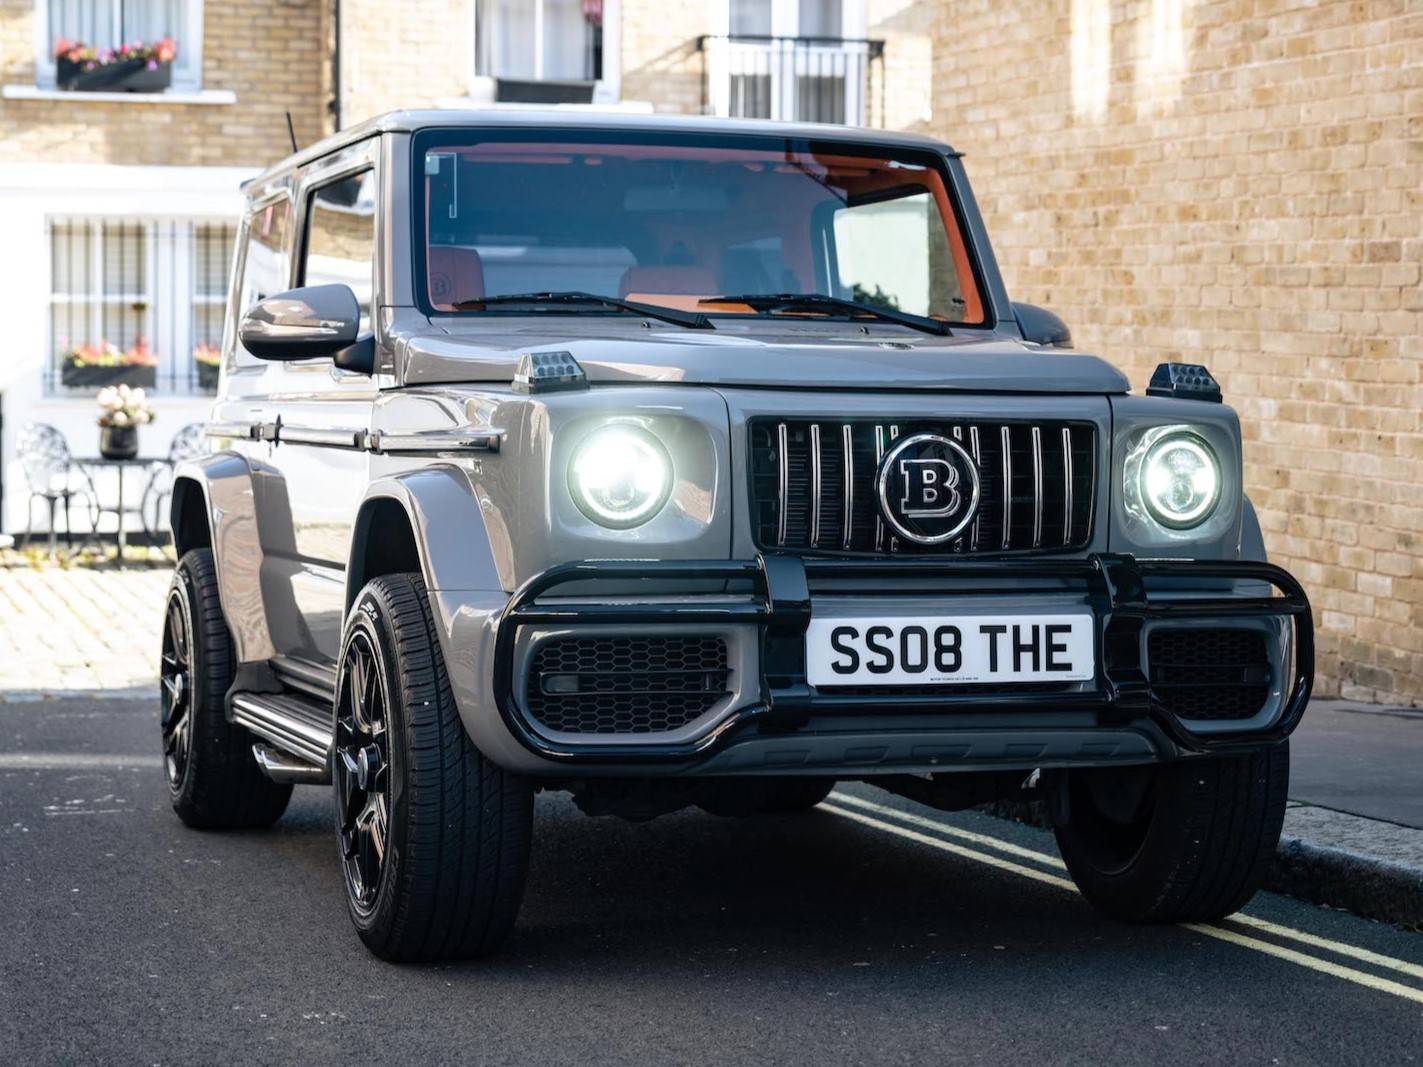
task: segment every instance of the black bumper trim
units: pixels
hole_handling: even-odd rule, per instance
[[[1246,751],[1282,741],[1297,727],[1309,699],[1315,669],[1312,612],[1304,589],[1286,570],[1267,563],[1227,561],[1139,560],[1127,555],[1098,554],[1080,560],[972,561],[803,559],[795,555],[765,554],[752,561],[584,561],[558,565],[530,579],[513,595],[501,614],[495,643],[494,694],[501,719],[521,744],[540,757],[561,763],[687,763],[706,758],[727,744],[738,728],[752,721],[789,738],[815,714],[952,711],[1002,715],[1056,711],[1096,712],[1101,727],[1142,729],[1166,737],[1183,753]],[[805,681],[803,637],[811,617],[811,579],[867,579],[910,576],[926,579],[1050,579],[1080,584],[1096,617],[1097,676],[1092,690],[1072,693],[838,694],[819,692]],[[564,744],[545,737],[526,719],[513,697],[516,631],[527,625],[593,624],[756,624],[761,631],[761,702],[743,708],[695,740],[666,744]],[[1277,720],[1268,728],[1204,734],[1188,731],[1154,694],[1141,659],[1141,632],[1148,622],[1165,619],[1222,618],[1289,617],[1294,623],[1294,662],[1288,697]],[[560,587],[582,582],[665,582],[678,580],[750,583],[751,595],[701,594],[695,600],[672,603],[539,603],[539,598]],[[1145,586],[1148,578],[1190,578],[1210,581],[1267,583],[1283,595],[1214,597],[1152,601]],[[1031,737],[1032,729],[1011,723],[1003,731]]]

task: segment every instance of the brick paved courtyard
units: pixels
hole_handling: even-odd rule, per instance
[[[64,568],[51,564],[33,564],[10,552],[0,566],[0,701],[68,691],[89,691],[132,696],[156,692],[158,655],[164,597],[172,572],[168,567],[135,566],[127,570],[81,566]]]

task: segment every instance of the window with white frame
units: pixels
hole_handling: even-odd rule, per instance
[[[727,0],[728,35],[713,44],[712,65],[716,69],[709,87],[713,112],[730,116],[857,124],[864,120],[863,103],[871,54],[870,43],[855,36],[864,27],[864,0]]]
[[[37,59],[37,79],[42,86],[54,86],[56,74],[54,54],[56,41],[78,42],[100,50],[117,48],[121,44],[152,44],[168,36],[176,43],[176,56],[173,61],[172,80],[174,90],[196,91],[202,87],[203,0],[36,0],[37,20],[40,30]]]
[[[603,79],[603,0],[476,0],[476,74],[493,78],[536,81],[597,81]]]
[[[125,383],[172,393],[212,391],[221,341],[229,264],[236,230],[229,221],[211,220],[60,217],[49,219],[50,276],[48,390],[52,392],[92,391],[105,385]]]

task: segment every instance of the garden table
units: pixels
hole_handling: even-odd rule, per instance
[[[141,493],[137,505],[125,506],[125,488],[127,471],[132,468],[149,469],[162,460],[152,458],[136,457],[129,459],[113,459],[102,457],[79,457],[73,462],[87,469],[112,469],[116,471],[117,483],[116,503],[106,506],[96,492],[100,516],[105,513],[116,514],[117,526],[118,568],[125,569],[126,530],[124,520],[127,514],[137,514],[143,522]],[[94,527],[74,552],[80,552],[91,543],[103,550],[98,540],[97,521]]]

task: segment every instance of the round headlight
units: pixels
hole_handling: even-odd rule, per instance
[[[1164,526],[1180,530],[1198,525],[1212,513],[1219,499],[1221,483],[1220,467],[1213,451],[1205,441],[1192,434],[1177,433],[1162,437],[1149,448],[1140,466],[1140,495],[1153,517]]]
[[[610,528],[630,528],[646,522],[661,510],[671,492],[673,477],[671,460],[661,442],[650,433],[636,426],[615,424],[592,432],[576,446],[569,465],[568,480],[571,495],[582,512],[593,521]]]

